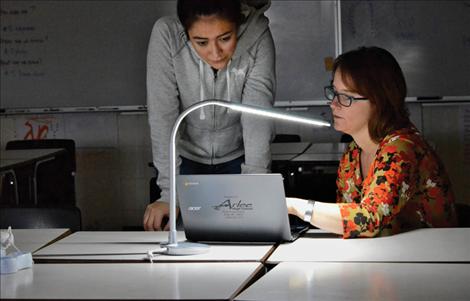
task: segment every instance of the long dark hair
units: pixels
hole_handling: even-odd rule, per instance
[[[241,11],[241,4],[240,0],[177,0],[177,14],[180,21],[187,32],[194,22],[198,20],[202,16],[207,16],[216,15],[235,24],[237,29],[242,22],[243,18]]]
[[[372,106],[372,113],[368,124],[369,134],[374,141],[378,142],[393,131],[410,125],[409,114],[405,104],[405,99],[407,91],[406,82],[401,68],[396,60],[391,53],[384,49],[377,47],[361,47],[359,48],[342,54],[335,60],[333,68],[333,75],[338,70],[340,70],[343,81],[350,90],[363,96],[369,99]]]

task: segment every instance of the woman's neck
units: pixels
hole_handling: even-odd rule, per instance
[[[365,129],[365,130],[356,134],[352,135],[353,138],[356,143],[361,149],[366,154],[371,155],[376,153],[378,147],[378,143],[374,142],[370,136],[368,132],[368,129]]]

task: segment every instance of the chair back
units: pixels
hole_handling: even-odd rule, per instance
[[[276,134],[272,142],[273,143],[278,143],[301,142],[301,138],[299,135],[295,134]]]
[[[458,221],[458,226],[461,227],[470,227],[470,205],[468,205],[464,203],[456,203],[456,210]]]

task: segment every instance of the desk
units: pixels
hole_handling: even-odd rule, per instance
[[[71,299],[144,300],[193,299],[211,299],[226,300],[234,298],[241,288],[245,286],[247,280],[263,269],[261,263],[154,263],[140,263],[94,264],[35,264],[33,269],[23,270],[16,273],[1,276],[1,298],[62,300]]]
[[[12,229],[13,237],[14,235],[15,244],[21,251],[26,252],[33,252],[71,233],[69,229],[55,229],[51,228],[49,229]]]
[[[425,228],[386,237],[380,237],[368,239],[345,239],[318,231],[310,231],[293,243],[280,245],[268,259],[267,263],[289,262],[293,261],[314,262],[400,262],[470,262],[470,228]]]
[[[291,160],[300,154],[304,152],[311,146],[311,142],[292,142],[288,143],[272,143],[271,146],[272,161],[289,161]]]
[[[92,232],[82,231],[74,233],[66,238],[55,243],[34,253],[33,257],[35,261],[59,262],[93,261],[107,262],[112,261],[148,261],[146,253],[150,250],[160,251],[159,243],[164,242],[168,240],[168,232]],[[182,262],[221,261],[244,262],[260,262],[268,257],[274,248],[273,244],[263,245],[242,245],[212,244],[208,253],[188,256],[175,256],[159,255],[155,257],[154,261],[173,262]],[[178,238],[179,242],[185,240],[184,232],[178,231]]]
[[[0,150],[0,171],[7,169],[11,169],[21,165],[29,165],[36,162],[48,159],[54,159],[54,156],[65,151],[66,149],[58,148],[56,149],[30,149],[8,150]]]
[[[318,163],[338,163],[342,156],[348,144],[346,143],[314,143],[301,154],[293,159],[291,161],[298,162],[309,162],[314,161]]]
[[[33,269],[19,271],[15,274],[1,276],[1,298],[22,299],[140,299],[218,299],[257,300],[451,300],[467,300],[470,293],[468,282],[470,278],[470,228],[447,228],[443,229],[422,229],[384,238],[346,240],[319,230],[311,230],[303,237],[293,243],[280,245],[268,261],[277,265],[265,275],[262,264],[271,251],[271,246],[231,246],[223,245],[211,246],[211,251],[207,254],[177,257],[159,256],[153,264],[142,262],[144,254],[126,254],[130,251],[146,252],[149,248],[158,247],[157,241],[166,241],[168,232],[77,232],[34,253],[35,264]],[[184,239],[184,233],[178,231],[178,240]],[[239,295],[240,290],[250,284],[248,288]],[[380,256],[374,257],[374,253],[384,253]],[[40,263],[50,259],[53,263]],[[357,255],[348,257],[351,252]],[[126,260],[139,262],[121,262]],[[71,264],[65,261],[77,262]],[[87,261],[102,261],[93,263]]]
[[[468,283],[470,276],[470,265],[466,264],[398,263],[354,263],[284,262],[279,264],[246,290],[239,295],[235,300],[318,300],[326,301],[355,300],[408,300],[412,301],[427,300],[468,300],[470,293],[470,287]]]
[[[55,159],[55,157],[61,153],[65,152],[65,149],[60,148],[58,149],[32,149],[10,150],[0,150],[0,174],[11,173],[17,182],[16,185],[16,204],[37,204],[37,196],[36,177],[37,167],[41,164]]]

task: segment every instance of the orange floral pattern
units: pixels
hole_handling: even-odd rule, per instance
[[[353,140],[340,161],[337,182],[337,203],[339,203],[344,229],[344,238],[384,236],[422,227],[449,227],[456,226],[456,216],[454,202],[454,197],[449,180],[443,165],[433,150],[426,142],[415,128],[405,128],[394,132],[384,138],[379,144],[375,159],[366,177],[361,174],[360,159],[361,150]]]

